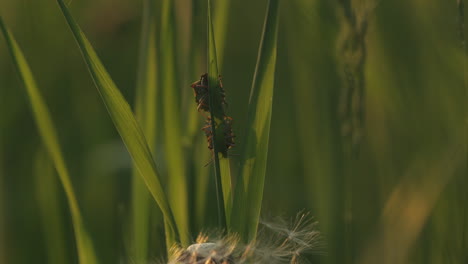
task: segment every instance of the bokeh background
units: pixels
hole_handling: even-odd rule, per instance
[[[280,9],[277,68],[268,164],[263,207],[264,217],[293,217],[301,210],[310,211],[317,220],[325,242],[323,253],[309,258],[312,263],[426,263],[468,263],[467,74],[465,7],[462,0],[360,0],[282,0]],[[102,263],[131,263],[129,226],[131,161],[98,95],[76,45],[55,0],[0,0],[0,13],[23,49],[54,119],[85,220]],[[0,264],[77,263],[72,227],[63,192],[44,151],[29,107],[27,97],[9,56],[2,37],[0,41]],[[238,143],[242,141],[248,101],[267,1],[229,0],[227,11],[216,17],[217,8],[225,8],[216,0],[215,5],[215,26],[221,72]],[[134,103],[142,7],[139,0],[69,0],[69,6],[128,102]],[[175,0],[177,85],[180,89],[181,125],[187,129],[202,126],[203,117],[194,113],[193,95],[190,84],[206,71],[206,1]],[[212,227],[215,222],[215,196],[212,180],[208,180],[208,191],[195,194],[196,188],[190,188],[191,228],[193,238],[200,230]],[[194,136],[181,138],[194,153],[186,154],[190,170],[188,181],[194,183],[199,173],[210,175],[209,154],[201,129]],[[156,205],[152,205],[151,260],[157,260],[163,249],[163,233]],[[157,145],[156,160],[164,168],[164,147]],[[234,171],[237,163],[235,147],[231,157]],[[193,154],[204,157],[191,164]]]

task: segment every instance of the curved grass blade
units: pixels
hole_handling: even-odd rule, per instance
[[[67,253],[65,238],[64,226],[65,221],[61,211],[59,191],[58,181],[55,177],[53,164],[46,152],[42,147],[36,152],[34,168],[35,179],[36,195],[38,206],[40,210],[40,216],[41,222],[44,232],[45,248],[47,252],[47,263],[52,264],[60,264],[67,263]]]
[[[231,211],[231,183],[230,168],[228,156],[228,150],[224,138],[221,136],[224,134],[225,128],[224,122],[225,114],[222,95],[223,92],[219,82],[219,76],[216,49],[214,32],[213,28],[211,8],[211,1],[208,0],[208,81],[210,97],[209,98],[211,121],[213,136],[213,154],[215,173],[215,180],[218,205],[218,215],[220,227],[223,229],[229,227],[229,223],[227,219],[230,219]]]
[[[143,6],[142,29],[141,36],[139,64],[137,76],[135,114],[137,120],[141,126],[149,147],[153,154],[156,143],[157,105],[156,99],[157,89],[156,45],[155,18],[155,8],[153,0],[143,0]],[[143,180],[138,174],[138,170],[134,166],[132,176],[132,254],[136,263],[142,263],[148,260],[148,245],[150,230],[150,194]]]
[[[161,39],[160,43],[161,49],[161,83],[162,87],[165,152],[168,165],[168,192],[170,204],[173,210],[176,222],[179,229],[180,239],[183,246],[188,246],[190,241],[189,237],[188,212],[188,193],[185,163],[183,150],[182,146],[181,119],[179,103],[180,93],[176,84],[177,76],[175,64],[175,44],[174,42],[175,28],[173,21],[173,0],[163,0],[161,10],[162,14],[161,27]]]
[[[278,0],[269,0],[263,31],[260,44],[255,72],[251,90],[245,136],[241,159],[241,175],[238,179],[233,211],[232,215],[233,231],[239,232],[241,236],[245,239],[251,240],[255,238],[261,209],[266,169],[269,137],[272,108],[273,90],[274,86],[277,51],[278,11]]]
[[[159,206],[164,216],[166,227],[166,239],[169,244],[175,243],[178,239],[178,232],[173,215],[163,188],[159,179],[159,173],[153,159],[145,137],[132,112],[128,104],[108,74],[88,40],[77,24],[74,20],[66,6],[62,0],[57,0],[64,16],[75,38],[101,97],[113,121],[115,126],[121,137],[132,158],[134,163],[153,197]]]
[[[0,27],[6,40],[8,48],[10,52],[21,79],[25,86],[37,126],[40,134],[48,153],[52,160],[56,169],[65,192],[70,210],[74,229],[79,259],[79,263],[84,264],[94,264],[98,263],[93,247],[93,244],[84,226],[81,214],[75,194],[70,179],[68,170],[65,164],[59,144],[57,135],[47,107],[38,89],[32,73],[24,56],[14,38],[5,26],[0,17]]]

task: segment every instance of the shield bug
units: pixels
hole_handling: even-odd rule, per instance
[[[191,84],[191,88],[192,87],[194,91],[195,101],[197,104],[197,109],[198,111],[202,110],[208,112],[210,111],[209,100],[208,74],[206,73],[201,75],[199,80]],[[227,103],[225,99],[225,91],[222,84],[221,80],[221,76],[219,76],[218,80],[219,88],[220,86],[222,104],[227,105]]]
[[[208,79],[208,74],[206,73],[202,75],[201,74],[200,80],[196,81],[197,82],[192,83],[191,87],[192,87],[194,91],[195,101],[197,104],[197,110],[209,111],[209,100]]]
[[[231,148],[235,146],[235,144],[234,140],[235,136],[232,130],[232,123],[233,119],[232,118],[228,116],[224,116],[223,119],[223,132],[224,144],[224,148],[222,152],[224,152]],[[211,119],[212,118],[208,117],[205,122],[205,126],[201,129],[205,132],[205,135],[207,138],[208,147],[212,152],[214,148],[213,141],[213,132],[212,128]]]

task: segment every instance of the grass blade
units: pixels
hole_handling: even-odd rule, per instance
[[[179,103],[180,93],[177,88],[176,82],[177,76],[175,64],[175,52],[174,47],[175,27],[173,21],[173,1],[169,0],[164,0],[161,9],[162,14],[161,29],[161,39],[160,43],[161,49],[161,81],[163,97],[163,109],[165,150],[168,167],[169,200],[174,212],[175,219],[178,225],[181,241],[183,245],[188,246],[189,241],[188,214],[188,192],[186,175],[184,155],[182,150],[181,117]]]
[[[203,73],[201,69],[205,67],[206,59],[204,48],[206,44],[205,31],[204,27],[206,22],[203,15],[203,11],[206,7],[203,1],[197,1],[192,3],[192,11],[190,47],[191,51],[189,55],[190,65],[190,76],[197,77]],[[188,139],[186,140],[191,140],[199,134],[201,123],[199,117],[200,114],[194,106],[193,97],[190,95],[185,102],[189,105],[186,122],[187,125],[185,129]]]
[[[65,192],[70,210],[73,223],[79,259],[79,263],[84,264],[93,264],[98,263],[93,247],[93,244],[84,226],[81,214],[75,194],[70,179],[68,170],[65,164],[59,144],[57,135],[47,107],[38,89],[32,73],[24,56],[14,38],[7,29],[0,17],[0,27],[6,40],[8,48],[10,52],[21,79],[26,89],[29,98],[36,123],[43,141],[56,169]]]
[[[231,213],[231,183],[230,168],[228,156],[228,149],[226,145],[225,138],[221,135],[225,134],[226,128],[224,120],[225,120],[225,114],[222,95],[223,93],[221,85],[220,87],[216,48],[214,32],[212,20],[211,1],[208,0],[208,71],[209,99],[211,122],[213,137],[213,154],[215,174],[215,180],[218,205],[219,224],[221,228],[227,228],[229,225],[229,221]]]
[[[159,173],[153,159],[144,135],[133,114],[128,104],[108,74],[88,40],[71,15],[68,9],[62,0],[57,0],[64,16],[76,40],[97,88],[106,107],[113,121],[115,126],[127,148],[132,158],[134,163],[153,197],[159,206],[164,216],[166,225],[170,229],[166,231],[167,243],[172,244],[178,240],[178,234],[173,214],[168,202],[166,195],[159,179]]]
[[[268,4],[264,25],[250,97],[247,123],[245,136],[241,159],[241,171],[242,175],[238,178],[238,184],[236,188],[236,199],[232,215],[234,219],[232,221],[234,226],[233,230],[240,233],[241,236],[250,240],[255,238],[261,207],[265,177],[272,107],[273,92],[275,77],[276,60],[277,54],[278,0],[270,0]]]
[[[135,115],[143,131],[150,149],[154,155],[154,148],[157,135],[156,136],[157,113],[156,108],[157,104],[156,100],[157,92],[157,72],[156,61],[155,8],[153,0],[145,0],[143,3],[143,12],[139,64],[137,79],[136,92]],[[143,180],[138,174],[138,170],[134,166],[132,178],[132,243],[132,251],[135,262],[142,263],[146,261],[148,257],[148,245],[150,230],[150,194],[147,189]]]
[[[194,194],[193,199],[191,214],[195,221],[193,221],[192,230],[203,230],[206,226],[206,218],[208,195],[208,188],[211,178],[211,170],[203,166],[206,162],[210,160],[210,152],[206,151],[206,139],[202,136],[200,128],[202,124],[200,117],[200,112],[196,109],[196,105],[193,100],[192,94],[185,100],[188,107],[186,122],[187,126],[185,130],[187,134],[187,142],[193,142],[187,150],[192,158],[191,172],[191,180],[194,187],[190,192]],[[206,15],[202,15],[206,12],[206,2],[202,1],[197,1],[192,3],[191,37],[190,46],[191,51],[189,55],[190,61],[190,76],[200,76],[202,69],[206,68],[206,48]]]
[[[41,148],[37,153],[35,159],[35,182],[37,202],[40,209],[40,215],[44,232],[44,238],[47,255],[47,263],[54,264],[60,264],[67,263],[67,253],[66,244],[62,243],[65,241],[64,221],[60,207],[59,187],[55,178],[53,164],[45,151]]]
[[[222,1],[218,1],[215,6],[215,10],[214,23],[216,25],[215,29],[216,44],[218,59],[218,64],[222,71],[223,65],[225,54],[224,50],[225,50],[226,41],[228,29],[228,25],[230,10],[231,0],[224,0]]]
[[[199,137],[195,142],[193,149],[192,157],[193,163],[192,167],[193,173],[193,185],[194,187],[192,191],[194,200],[193,205],[193,214],[194,220],[193,225],[193,230],[202,230],[206,229],[207,218],[207,212],[209,212],[210,208],[207,204],[211,200],[209,197],[210,192],[208,191],[209,189],[212,174],[210,169],[203,166],[210,158],[210,152],[206,151],[200,151],[196,152],[195,150],[206,150],[206,143],[203,137]]]
[[[0,263],[7,263],[6,258],[6,244],[5,226],[6,228],[5,219],[6,219],[5,212],[5,202],[4,193],[5,195],[4,186],[4,182],[3,184],[4,179],[3,175],[5,175],[4,171],[3,154],[2,148],[3,142],[0,141],[0,257]],[[1,139],[3,135],[1,133],[0,135],[0,139],[1,141]]]

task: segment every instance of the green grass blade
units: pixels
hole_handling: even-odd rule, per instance
[[[250,97],[247,123],[243,149],[243,155],[241,157],[241,170],[242,174],[239,178],[239,183],[236,188],[236,199],[233,211],[233,224],[235,224],[234,231],[240,232],[241,236],[254,239],[256,234],[261,208],[266,169],[271,116],[277,52],[278,0],[270,0],[268,4],[267,12],[264,25]]]
[[[93,247],[92,242],[84,226],[81,214],[75,194],[70,179],[68,170],[65,164],[59,144],[57,135],[47,107],[38,89],[32,73],[24,56],[14,38],[7,29],[0,17],[0,27],[7,42],[7,45],[28,95],[36,123],[43,141],[56,169],[65,192],[70,210],[74,228],[79,260],[81,264],[93,264],[98,263]]]
[[[227,228],[229,225],[229,221],[231,213],[231,183],[230,168],[228,156],[228,150],[223,136],[225,129],[224,121],[225,115],[222,94],[223,92],[218,80],[219,76],[215,38],[212,20],[211,1],[208,0],[208,73],[209,81],[208,79],[210,97],[209,98],[211,121],[213,136],[213,146],[216,190],[217,194],[219,220],[220,228]]]
[[[221,1],[218,1],[215,6],[214,23],[215,27],[214,29],[215,33],[218,63],[222,71],[225,54],[224,52],[225,48],[228,29],[228,22],[229,18],[231,1],[229,0],[225,0]]]
[[[155,8],[153,0],[145,0],[143,3],[143,13],[139,63],[137,79],[136,92],[135,115],[142,128],[148,144],[153,154],[157,136],[156,134],[157,104],[156,100],[157,92],[157,78],[156,55]],[[146,262],[148,257],[148,245],[150,230],[150,194],[142,178],[139,176],[137,168],[134,167],[132,178],[132,252],[135,262],[140,263]]]
[[[180,93],[176,83],[177,77],[175,62],[175,45],[174,41],[175,35],[175,26],[173,20],[173,0],[164,0],[161,9],[162,14],[161,29],[161,40],[160,44],[161,48],[161,81],[163,97],[163,114],[164,124],[165,154],[168,165],[168,170],[169,200],[174,212],[176,222],[178,226],[180,234],[180,238],[183,245],[188,246],[189,240],[189,227],[188,223],[189,219],[188,212],[188,193],[184,155],[182,148],[182,143],[180,105]]]
[[[192,168],[193,168],[194,179],[193,180],[194,184],[193,193],[194,199],[193,218],[194,216],[193,230],[201,230],[206,229],[206,216],[207,210],[210,210],[207,205],[207,202],[210,201],[209,196],[209,189],[211,178],[211,172],[210,168],[203,166],[211,157],[209,152],[206,146],[206,140],[201,137],[197,139],[193,147],[194,149],[192,156],[193,164]]]
[[[164,216],[167,228],[171,229],[165,231],[171,233],[167,238],[168,242],[172,243],[178,241],[178,235],[173,214],[168,202],[166,195],[159,179],[159,173],[153,159],[144,135],[133,114],[128,104],[108,74],[88,40],[77,24],[66,6],[62,0],[57,0],[64,16],[76,40],[97,88],[106,107],[113,121],[115,126],[127,148],[132,158],[134,163],[153,197],[159,206]]]
[[[203,69],[205,62],[205,51],[203,50],[206,41],[204,28],[206,21],[201,14],[206,7],[203,1],[197,1],[192,4],[191,36],[190,47],[191,51],[189,55],[190,59],[190,76],[196,78],[203,74]],[[187,125],[185,130],[188,137],[187,140],[191,142],[193,138],[200,133],[200,128],[201,124],[200,119],[200,114],[194,106],[195,104],[191,94],[186,103],[189,104],[186,122]],[[190,89],[187,84],[182,88]]]
[[[65,229],[64,221],[60,207],[60,203],[59,188],[57,180],[55,177],[53,164],[45,151],[41,148],[37,153],[35,159],[35,182],[37,202],[40,209],[40,216],[41,222],[44,232],[44,244],[47,255],[47,263],[54,264],[62,264],[68,262],[67,255],[67,251],[64,228]]]
[[[3,135],[4,134],[0,133],[0,263],[7,263],[6,260],[6,251],[7,253],[5,229],[6,225],[5,222],[6,216],[5,211],[6,213],[5,206],[5,193],[4,174],[5,176],[4,169],[4,165],[3,158],[4,160],[3,147],[2,137]],[[4,131],[2,130],[0,129],[0,131]],[[0,126],[1,128],[1,123]]]
[[[208,198],[208,188],[211,178],[211,170],[204,166],[211,158],[210,152],[207,149],[206,139],[203,135],[201,130],[202,124],[201,116],[197,109],[191,93],[186,101],[188,108],[186,122],[187,126],[185,130],[187,134],[187,142],[193,142],[190,146],[188,150],[192,158],[191,174],[191,178],[194,188],[191,190],[193,194],[193,206],[191,213],[194,219],[192,227],[192,230],[203,230],[206,226],[207,201],[211,201]],[[192,9],[191,14],[192,18],[191,23],[191,39],[190,46],[191,51],[189,55],[190,59],[190,76],[197,77],[202,73],[206,63],[206,48],[206,16],[202,15],[206,9],[206,2],[202,1],[197,1],[192,3]],[[190,87],[186,84],[185,88]]]

